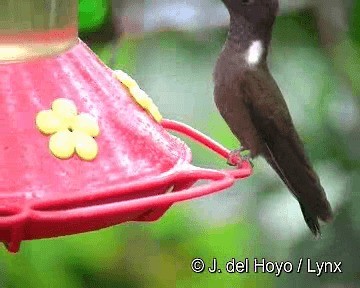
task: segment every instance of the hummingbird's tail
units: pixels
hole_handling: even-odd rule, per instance
[[[296,153],[288,145],[280,145],[285,143],[278,143],[272,147],[267,146],[268,152],[264,155],[267,161],[277,173],[284,183],[293,194],[299,202],[304,219],[307,225],[314,235],[316,236],[320,235],[320,227],[318,219],[320,219],[325,222],[329,222],[333,219],[331,208],[324,191],[320,183],[318,176],[311,166],[305,155],[300,155]],[[287,148],[292,150],[286,152]]]
[[[301,202],[299,202],[301,210],[303,214],[304,219],[307,225],[314,235],[317,236],[321,234],[319,222],[317,216],[313,216],[315,215],[309,211],[308,210]]]

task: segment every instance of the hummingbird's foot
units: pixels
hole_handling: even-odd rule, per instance
[[[246,149],[242,146],[238,149],[237,149],[230,151],[227,161],[227,164],[231,166],[236,166],[240,167],[243,161],[246,161],[250,163],[253,168],[254,166],[252,161],[251,152],[251,151]]]

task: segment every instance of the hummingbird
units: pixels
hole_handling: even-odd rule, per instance
[[[248,156],[251,160],[258,156],[262,156],[269,164],[298,201],[306,224],[315,236],[320,236],[319,219],[325,222],[330,222],[333,217],[331,208],[322,185],[305,152],[303,144],[293,123],[289,110],[282,94],[267,65],[267,57],[272,35],[273,26],[275,22],[279,7],[279,0],[222,0],[230,14],[230,26],[226,41],[216,63],[213,75],[214,83],[214,98],[217,108],[233,134],[241,144],[240,148],[231,152],[228,160],[229,164],[237,165],[233,160],[236,155],[241,158],[241,153],[246,150],[250,152]]]

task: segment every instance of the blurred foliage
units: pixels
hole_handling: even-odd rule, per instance
[[[4,249],[0,250],[0,287],[124,287],[281,287],[359,287],[360,216],[358,205],[360,198],[359,103],[360,85],[359,68],[360,10],[358,0],[353,12],[349,36],[328,55],[320,46],[315,18],[307,11],[280,17],[276,24],[270,58],[270,66],[285,96],[310,156],[318,170],[336,214],[335,222],[324,226],[322,240],[313,240],[305,225],[298,206],[277,178],[261,160],[255,160],[255,174],[247,180],[239,181],[235,187],[217,195],[175,205],[159,221],[152,223],[131,223],[85,234],[23,243],[20,253],[11,256]],[[230,148],[236,148],[238,144],[217,112],[212,99],[212,68],[226,36],[226,28],[192,33],[168,32],[155,33],[137,39],[123,38],[114,69],[123,69],[133,75],[159,106],[164,116],[185,122],[202,131]],[[220,265],[234,257],[238,260],[257,257],[280,261],[291,261],[296,264],[303,257],[309,257],[314,261],[343,261],[343,274],[330,274],[319,277],[305,272],[286,274],[276,277],[272,274],[253,273],[245,274],[196,274],[190,271],[190,262],[197,257],[202,257],[209,265],[216,256]],[[198,145],[184,139],[192,149],[195,165],[217,168],[225,166],[222,160]],[[113,48],[111,44],[96,43],[91,46],[105,63],[109,63]]]
[[[353,41],[357,42],[357,45],[360,45],[360,24],[359,26],[360,20],[360,1],[355,1],[354,4],[353,8],[353,12],[351,13],[350,32],[350,37],[351,37]]]
[[[105,19],[108,14],[109,8],[110,10],[110,5],[108,0],[79,0],[78,12],[79,16],[79,30],[83,32],[94,31],[102,25],[103,25],[106,19]]]

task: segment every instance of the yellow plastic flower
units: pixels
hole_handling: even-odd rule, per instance
[[[138,85],[134,79],[124,72],[120,70],[117,70],[113,72],[116,79],[117,79],[128,88],[130,93],[136,102],[145,110],[158,122],[162,121],[162,116],[159,111],[158,107],[154,104],[152,100]]]
[[[58,158],[63,159],[69,159],[76,153],[81,159],[89,161],[94,160],[98,153],[98,147],[94,137],[98,136],[100,132],[99,126],[96,119],[89,114],[85,113],[78,114],[77,108],[74,102],[71,100],[63,98],[59,98],[52,102],[51,110],[44,110],[39,112],[36,117],[36,126],[44,135],[51,135],[49,142],[49,148],[52,154]]]

